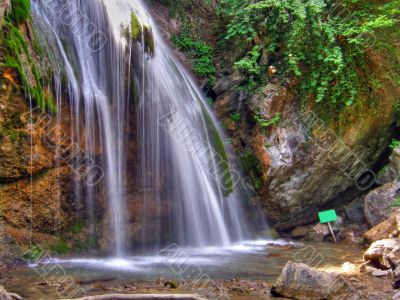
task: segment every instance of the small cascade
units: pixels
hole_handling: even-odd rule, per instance
[[[102,198],[106,199],[108,213],[105,218],[115,255],[122,256],[128,251],[138,247],[159,249],[165,244],[173,242],[189,247],[227,246],[234,242],[247,238],[247,228],[237,184],[239,180],[222,142],[225,138],[208,108],[199,89],[184,69],[163,40],[145,5],[139,0],[91,0],[83,1],[33,0],[33,16],[36,25],[45,36],[54,60],[58,60],[67,83],[63,87],[73,118],[70,133],[74,141],[83,148],[85,159],[94,160],[102,166],[105,175],[103,186],[93,186],[77,181],[75,189],[76,208],[85,208],[86,217],[95,235],[95,211]]]

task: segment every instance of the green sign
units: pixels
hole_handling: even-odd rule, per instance
[[[318,215],[319,215],[320,223],[327,223],[332,222],[337,220],[336,210],[329,210],[327,211],[319,212]]]

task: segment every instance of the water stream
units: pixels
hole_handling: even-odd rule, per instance
[[[103,189],[77,181],[75,189],[76,208],[85,208],[84,218],[89,221],[89,227],[94,228],[94,212],[100,196],[106,198],[108,205],[105,223],[109,229],[110,245],[114,255],[121,257],[134,247],[140,246],[144,249],[160,249],[163,245],[173,242],[186,247],[226,246],[249,237],[247,223],[243,215],[240,191],[237,187],[239,175],[230,168],[230,160],[222,142],[224,136],[207,106],[199,89],[174,56],[164,41],[144,4],[139,0],[93,0],[83,1],[33,0],[33,16],[37,27],[47,41],[47,47],[57,66],[61,65],[66,82],[66,91],[74,121],[71,130],[72,139],[84,149],[84,159],[99,161],[105,173]],[[133,222],[131,206],[139,207],[141,218]],[[132,154],[132,139],[137,145],[136,153]]]

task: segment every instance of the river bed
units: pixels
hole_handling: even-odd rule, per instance
[[[253,241],[222,248],[181,249],[176,245],[172,245],[165,250],[153,255],[129,256],[122,258],[66,258],[46,256],[40,263],[26,268],[2,274],[0,282],[8,290],[19,294],[27,299],[55,299],[80,297],[86,295],[117,293],[200,293],[204,291],[195,283],[206,282],[207,287],[212,287],[216,291],[227,290],[231,300],[255,300],[270,299],[268,295],[269,288],[280,274],[284,266],[288,260],[306,263],[311,266],[325,269],[338,268],[345,262],[360,263],[362,258],[362,250],[350,245],[327,243],[294,243],[280,240],[278,241]],[[178,288],[173,288],[176,283]]]

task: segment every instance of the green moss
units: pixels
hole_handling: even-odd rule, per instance
[[[96,237],[94,236],[90,236],[85,239],[86,240],[80,241],[82,240],[76,240],[72,242],[72,251],[75,253],[83,253],[89,251],[90,249],[94,249],[98,248],[98,242]]]
[[[142,32],[142,28],[140,22],[138,18],[134,12],[131,12],[131,36],[132,40],[136,42],[140,40],[141,38]]]
[[[20,112],[14,112],[3,124],[3,128],[4,128],[8,130],[14,129],[18,129],[23,128],[25,124],[22,121],[20,117]]]
[[[71,227],[71,233],[76,234],[81,233],[83,231],[84,227],[84,223],[81,221],[80,221],[76,223]]]
[[[218,163],[220,174],[223,178],[220,178],[220,183],[223,187],[224,196],[228,196],[233,190],[233,180],[232,175],[230,169],[229,161],[227,153],[225,150],[223,142],[215,126],[213,121],[207,111],[204,105],[200,102],[204,119],[208,128],[210,143],[214,150],[218,153],[220,160]]]
[[[153,35],[152,30],[149,26],[145,25],[144,24],[143,28],[144,44],[145,52],[153,56],[155,52],[155,46],[154,39]]]
[[[53,99],[44,93],[42,84],[43,78],[39,72],[34,60],[32,59],[27,42],[17,27],[8,19],[4,19],[3,26],[3,34],[0,40],[0,46],[4,48],[6,51],[2,65],[7,67],[14,68],[17,70],[20,80],[24,87],[25,93],[27,97],[33,100],[36,105],[44,111],[47,111],[51,113],[56,113],[56,106],[54,103]],[[27,74],[30,70],[35,80],[34,84],[29,82]],[[24,53],[29,65],[23,64],[23,63],[21,58]]]
[[[25,253],[23,254],[23,258],[31,262],[36,262],[41,256],[43,252],[41,248],[39,248],[41,247],[36,245],[31,248]]]
[[[247,150],[240,154],[239,157],[240,158],[243,169],[249,177],[253,186],[257,189],[261,187],[262,183],[261,178],[260,178],[263,174],[263,172],[260,161],[258,159],[248,148]]]
[[[26,20],[30,15],[30,0],[11,0],[12,9],[11,14],[12,19],[14,20],[18,23],[20,23]]]
[[[169,287],[173,289],[177,289],[179,287],[179,283],[175,280],[169,280],[171,281],[166,281],[164,284],[164,286]]]
[[[267,120],[262,118],[259,116],[258,115],[254,115],[254,119],[262,128],[266,128],[271,126],[276,125],[280,122],[281,118],[281,114],[280,113],[276,113],[273,118]]]
[[[59,240],[59,241],[49,247],[49,250],[57,254],[66,254],[70,252],[70,249],[67,243],[62,239]]]

